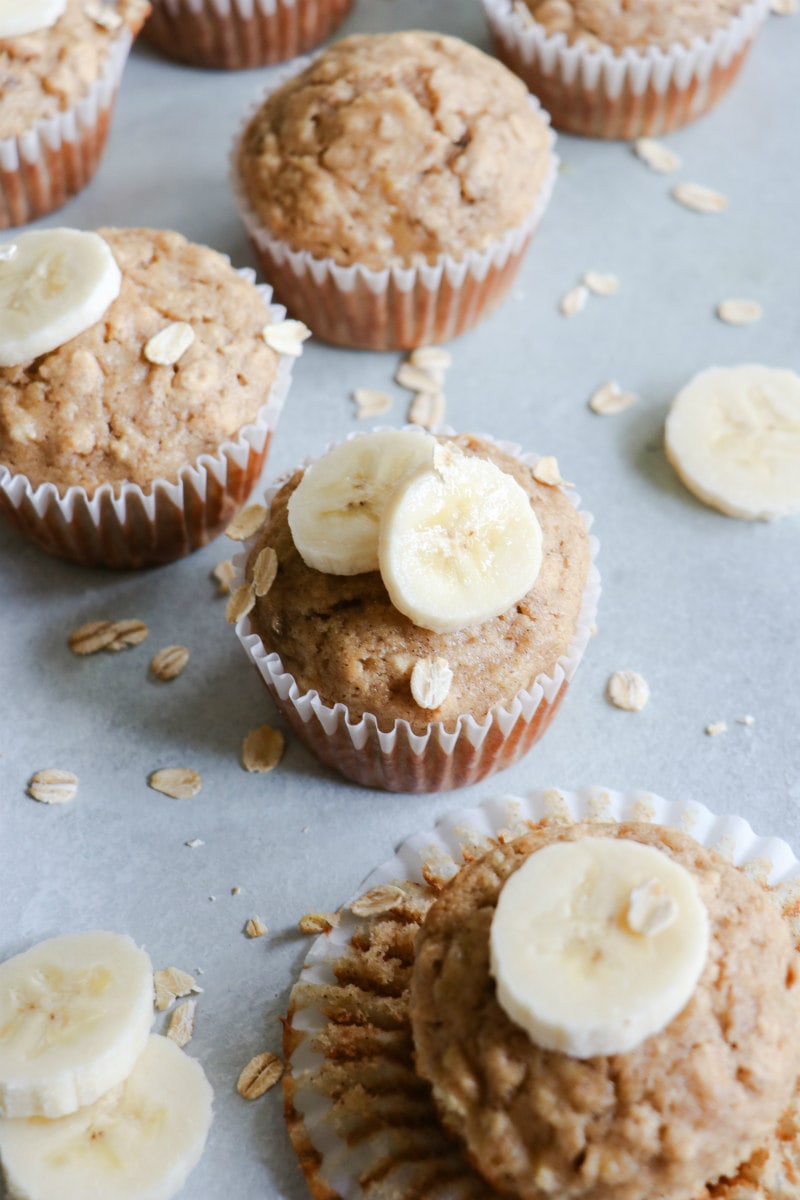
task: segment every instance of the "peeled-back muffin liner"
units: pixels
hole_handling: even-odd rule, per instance
[[[336,30],[351,9],[354,0],[152,0],[153,11],[144,29],[144,37],[168,57],[187,64],[208,68],[231,69],[251,68],[281,62],[307,52],[317,46]]]
[[[697,802],[671,802],[646,791],[620,792],[590,786],[575,792],[541,788],[524,797],[502,796],[470,809],[450,812],[433,829],[405,840],[393,857],[369,874],[354,899],[370,894],[358,918],[345,906],[330,931],[315,939],[292,992],[284,1032],[284,1106],[290,1136],[313,1196],[321,1200],[418,1200],[422,1195],[442,1200],[496,1200],[497,1195],[472,1167],[457,1142],[442,1130],[428,1086],[415,1075],[407,1000],[408,972],[413,959],[414,933],[441,887],[469,860],[542,824],[644,822],[676,828],[731,861],[764,886],[770,885],[797,939],[800,862],[783,839],[761,837],[739,816],[717,816]],[[796,1179],[800,1162],[799,1119],[757,1167],[759,1179],[727,1180],[728,1187],[713,1194],[721,1200],[774,1200],[795,1191],[772,1190],[773,1178]],[[396,940],[376,962],[367,948],[370,910],[396,930]],[[398,887],[404,894],[393,901],[383,890]]]
[[[281,355],[273,385],[255,417],[213,453],[206,453],[181,468],[174,483],[158,477],[147,489],[130,482],[100,485],[90,499],[85,489],[74,485],[62,494],[51,482],[34,486],[25,475],[14,473],[0,463],[0,511],[22,532],[52,554],[86,565],[127,569],[169,562],[193,552],[217,536],[247,499],[261,475],[269,445],[290,386],[293,358]],[[286,310],[270,303],[272,290],[265,285],[255,285],[263,298],[269,322],[283,321]],[[237,273],[255,284],[255,273],[247,267]]]
[[[29,130],[19,136],[0,139],[0,229],[26,224],[60,207],[92,179],[102,155],[122,74],[133,40],[133,33],[124,25],[110,46],[103,72],[76,104],[52,117],[36,121]]]
[[[687,46],[675,43],[666,50],[654,45],[640,50],[629,46],[617,55],[608,44],[590,49],[578,42],[570,46],[564,33],[549,34],[542,25],[521,15],[515,0],[482,0],[497,56],[527,84],[551,115],[554,126],[562,130],[591,137],[626,139],[667,133],[704,114],[722,97],[736,76],[769,10],[769,0],[749,0],[737,15],[706,38],[694,37]]]
[[[590,639],[600,593],[600,577],[595,562],[599,546],[596,538],[589,536],[591,560],[576,626],[566,653],[558,658],[553,674],[539,673],[530,688],[519,691],[508,707],[496,703],[481,722],[469,715],[459,716],[451,733],[442,722],[430,722],[425,733],[416,734],[406,720],[397,719],[390,731],[381,731],[375,714],[367,713],[355,720],[344,703],[325,704],[315,689],[303,693],[277,653],[267,651],[248,614],[236,623],[235,630],[244,650],[259,672],[274,701],[290,727],[320,761],[360,785],[398,792],[430,792],[466,786],[514,763],[543,735],[560,705]],[[522,453],[518,445],[502,441],[494,443],[526,464],[535,465],[540,456]],[[268,509],[285,481],[285,476],[268,489],[263,500]],[[238,583],[243,583],[247,552],[237,558]],[[594,520],[590,513],[579,513],[588,532]],[[573,491],[564,492],[577,509],[581,498]]]
[[[481,251],[466,248],[462,259],[441,253],[434,263],[373,269],[361,264],[342,266],[329,257],[318,258],[272,235],[252,208],[237,170],[238,150],[248,123],[272,92],[308,66],[312,59],[304,59],[286,69],[258,98],[246,114],[232,147],[230,178],[236,204],[259,261],[260,269],[291,316],[303,320],[319,338],[334,344],[370,350],[400,350],[449,340],[471,328],[500,302],[510,288],[526,250],[550,201],[560,162],[554,150],[556,140],[548,116],[534,97],[529,98],[533,111],[547,124],[549,161],[546,175],[525,219]]]

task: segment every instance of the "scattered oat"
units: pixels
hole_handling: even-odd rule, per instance
[[[195,1026],[196,1000],[187,1000],[176,1008],[172,1015],[165,1035],[181,1048],[186,1047],[193,1035]]]
[[[408,415],[409,422],[427,429],[434,429],[443,424],[445,415],[445,399],[442,391],[428,392],[419,392],[409,406]]]
[[[192,326],[185,322],[174,322],[167,326],[149,339],[144,348],[144,356],[151,364],[169,366],[175,364],[195,341],[195,334]]]
[[[797,13],[798,9],[798,0],[771,0],[770,9],[772,13],[781,16],[788,16]]]
[[[392,398],[388,393],[375,389],[359,388],[352,391],[352,398],[356,406],[356,419],[370,419],[384,414],[389,411],[393,403]]]
[[[616,294],[620,286],[619,278],[614,273],[601,273],[590,269],[582,276],[582,283],[590,293],[600,296],[610,296]]]
[[[267,515],[267,508],[261,504],[253,504],[240,511],[229,524],[225,530],[225,534],[229,539],[241,542],[246,540],[257,532],[265,522]]]
[[[534,478],[540,483],[547,486],[555,486],[572,487],[575,485],[566,481],[561,477],[557,461],[554,456],[543,456],[538,461],[533,470]]]
[[[762,306],[758,302],[742,298],[732,298],[723,301],[717,306],[716,313],[719,319],[728,324],[736,326],[742,326],[751,324],[761,319],[763,312]]]
[[[256,598],[267,594],[277,576],[278,562],[277,554],[272,547],[264,547],[259,553],[255,561],[253,571],[253,585]]]
[[[235,624],[243,617],[249,613],[255,605],[256,595],[251,583],[245,583],[236,589],[230,596],[226,605],[226,618],[228,623]]]
[[[655,139],[648,137],[641,137],[635,141],[633,147],[636,154],[645,164],[653,170],[660,173],[670,173],[682,167],[682,160],[674,151]]]
[[[153,674],[161,681],[170,681],[174,679],[183,671],[189,660],[189,651],[186,646],[178,645],[170,645],[157,652],[151,660],[150,667]]]
[[[618,708],[628,711],[640,711],[648,702],[650,695],[650,689],[645,679],[639,674],[630,670],[622,670],[612,674],[608,681],[607,688],[608,699]]]
[[[654,936],[672,925],[678,914],[678,905],[661,882],[653,877],[631,891],[627,913],[627,924],[632,931],[647,937]]]
[[[728,727],[725,721],[712,722],[705,727],[705,732],[710,738],[726,732]]]
[[[254,1100],[262,1096],[277,1083],[284,1071],[284,1064],[276,1055],[266,1052],[253,1057],[242,1071],[237,1082],[237,1091],[244,1098],[248,1100]]]
[[[198,794],[202,786],[201,776],[197,771],[188,768],[174,767],[160,769],[153,772],[148,776],[148,785],[153,789],[171,798],[180,799],[190,798]]]
[[[140,644],[148,635],[148,628],[143,622],[135,619],[113,621],[95,621],[89,622],[75,629],[68,638],[68,645],[73,652],[79,655],[90,655],[105,649],[114,652]]]
[[[226,595],[230,594],[232,582],[236,576],[236,569],[231,559],[229,559],[220,562],[212,569],[211,574],[218,584],[218,595]]]
[[[397,384],[407,390],[418,393],[436,392],[440,389],[441,385],[431,372],[407,361],[401,364],[394,377]]]
[[[292,357],[299,357],[302,352],[303,342],[311,336],[311,331],[302,321],[292,320],[286,320],[281,322],[271,323],[265,326],[262,331],[262,335],[267,345],[277,353]]]
[[[600,415],[615,415],[623,411],[638,401],[638,396],[631,392],[623,392],[619,385],[614,381],[608,381],[595,390],[588,403],[590,409]]]
[[[452,364],[452,356],[450,352],[442,347],[434,345],[416,347],[409,354],[408,361],[411,365],[425,371],[436,379],[440,379]]]
[[[281,732],[266,724],[250,731],[244,739],[242,746],[242,762],[245,769],[250,772],[266,773],[274,769],[282,757],[285,747],[285,739]]]
[[[427,657],[416,661],[410,677],[410,688],[413,699],[420,708],[430,711],[438,709],[445,701],[450,691],[453,680],[453,671],[444,657]]]
[[[706,186],[690,182],[686,182],[677,185],[672,189],[671,194],[676,201],[688,208],[701,214],[715,214],[724,211],[728,206],[728,199],[721,193]]]
[[[254,915],[245,923],[244,931],[247,937],[252,939],[259,938],[265,935],[268,931],[267,927],[258,915]]]
[[[374,887],[352,902],[349,907],[351,912],[358,917],[367,917],[380,915],[390,911],[405,901],[406,895],[403,889],[393,884],[387,884]]]
[[[340,914],[331,912],[327,913],[311,912],[302,916],[297,924],[302,934],[313,934],[328,933],[339,924]]]
[[[752,727],[755,723],[755,718],[751,715],[747,714],[736,718],[737,723],[748,727]]]
[[[234,885],[231,889],[231,895],[236,896],[240,895],[243,889],[238,885]]]
[[[11,261],[15,258],[18,252],[18,244],[11,242],[1,245],[0,246],[0,262]]]
[[[170,967],[154,972],[155,1007],[159,1011],[163,1011],[170,1007],[175,999],[184,997],[192,993],[197,993],[202,991],[192,976],[179,968]]]
[[[583,310],[589,297],[589,289],[583,284],[579,284],[571,289],[562,296],[559,305],[559,310],[563,316],[571,316],[576,314]]]
[[[195,837],[185,842],[184,845],[192,849],[201,847],[205,845],[205,841],[204,841],[198,837]]]
[[[86,0],[84,7],[84,14],[99,26],[109,31],[115,31],[121,28],[123,21],[121,14],[99,0]]]
[[[67,803],[75,797],[78,785],[78,778],[71,771],[55,768],[39,770],[32,777],[27,788],[27,794],[32,798],[42,803],[51,805]]]

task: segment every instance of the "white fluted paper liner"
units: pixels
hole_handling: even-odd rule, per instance
[[[252,421],[242,426],[234,437],[223,442],[213,454],[207,452],[180,469],[176,482],[157,477],[146,491],[135,483],[102,484],[90,498],[84,488],[73,485],[62,494],[55,485],[46,482],[35,487],[25,475],[13,473],[0,463],[0,511],[19,529],[51,553],[87,565],[129,568],[171,561],[201,547],[222,531],[259,480],[270,441],[290,386],[294,358],[281,355],[273,385]],[[271,303],[271,288],[255,282],[255,273],[247,267],[237,273],[256,286],[264,301],[268,322],[283,321],[286,309]]]
[[[507,795],[485,801],[477,807],[451,811],[430,830],[417,834],[402,843],[395,855],[371,872],[351,900],[380,885],[412,882],[422,884],[432,876],[445,881],[457,872],[467,856],[474,857],[489,849],[492,839],[520,836],[544,821],[553,823],[642,821],[678,829],[776,889],[779,897],[793,898],[800,886],[800,862],[785,840],[757,835],[746,820],[737,816],[718,816],[701,803],[668,800],[647,791],[620,792],[600,787],[588,787],[572,792],[553,788],[536,790],[523,797]],[[314,1174],[313,1194],[332,1196],[323,1189],[329,1185],[342,1200],[365,1200],[368,1194],[358,1181],[360,1175],[387,1162],[379,1134],[353,1145],[336,1135],[329,1100],[308,1081],[326,1060],[315,1038],[324,1031],[329,1020],[314,1001],[314,989],[337,985],[333,965],[347,954],[353,934],[363,922],[343,907],[338,926],[315,940],[303,964],[291,1006],[291,1031],[305,1036],[292,1039],[290,1090],[292,1107],[302,1123],[306,1150],[304,1168]],[[445,1187],[436,1191],[437,1200],[455,1200],[466,1193],[454,1183],[452,1192]],[[469,1190],[472,1198],[495,1195],[485,1183],[482,1190]],[[773,1195],[752,1191],[752,1200]],[[401,1200],[402,1186],[390,1193]],[[407,1196],[417,1196],[412,1186]]]
[[[302,692],[277,653],[268,652],[247,614],[234,627],[245,652],[256,667],[277,704],[296,733],[322,761],[361,785],[396,791],[425,792],[465,786],[515,762],[542,735],[556,711],[579,664],[591,636],[600,593],[600,576],[595,563],[599,545],[596,538],[589,536],[591,561],[576,627],[566,653],[558,658],[552,674],[540,673],[530,688],[519,691],[509,706],[495,705],[481,722],[469,715],[460,716],[449,733],[441,722],[430,722],[425,733],[416,734],[406,720],[396,720],[391,731],[382,731],[373,713],[354,720],[345,704],[326,705],[315,690]],[[500,449],[535,467],[540,455],[522,452],[516,443],[496,441]],[[268,509],[286,478],[272,484],[263,498]],[[238,583],[244,582],[244,566],[252,538],[243,554],[237,558]],[[578,510],[581,497],[571,489],[564,493]],[[587,532],[594,522],[591,513],[579,512]],[[348,440],[362,435],[354,432]]]
[[[133,38],[131,31],[123,26],[111,45],[101,76],[90,85],[86,93],[74,106],[49,118],[37,121],[25,134],[0,140],[0,229],[27,223],[59,207],[89,182],[95,172],[104,148],[113,106]]]
[[[153,0],[153,12],[144,29],[144,37],[171,58],[194,65],[222,69],[241,69],[281,62],[311,50],[331,34],[345,18],[355,0]]]
[[[449,340],[471,327],[505,295],[549,203],[557,176],[559,163],[549,117],[534,96],[529,97],[531,108],[546,123],[548,164],[544,180],[525,219],[481,250],[466,248],[461,259],[441,253],[434,263],[423,262],[410,266],[392,265],[378,271],[358,263],[343,267],[329,257],[319,258],[304,250],[296,250],[269,232],[249,202],[237,169],[239,148],[247,125],[272,92],[308,66],[313,59],[305,57],[284,70],[252,103],[235,137],[230,156],[230,181],[238,211],[260,260],[262,271],[292,316],[300,318],[321,338],[332,343],[367,349],[406,349]]]
[[[770,0],[749,0],[732,19],[706,38],[694,37],[687,46],[676,42],[667,49],[656,46],[641,48],[628,47],[618,54],[608,44],[590,48],[579,42],[570,45],[564,32],[551,34],[539,23],[521,16],[513,0],[483,0],[484,10],[499,56],[521,77],[548,108],[556,127],[590,136],[624,138],[665,133],[697,117],[709,109],[730,85],[768,12]]]

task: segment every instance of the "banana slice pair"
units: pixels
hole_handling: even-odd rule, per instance
[[[487,460],[469,455],[422,432],[389,430],[363,435],[336,446],[307,469],[289,501],[288,519],[295,546],[308,566],[328,573],[346,576],[379,569],[393,605],[416,625],[440,633],[453,632],[500,615],[530,590],[539,573],[542,559],[542,531],[528,496],[515,479]]]
[[[126,936],[107,932],[92,932],[50,939],[0,965],[0,1115],[0,1159],[10,1195],[18,1200],[168,1200],[178,1192],[202,1153],[211,1120],[212,1091],[201,1067],[168,1039],[149,1034],[154,1019],[152,966],[148,955]]]

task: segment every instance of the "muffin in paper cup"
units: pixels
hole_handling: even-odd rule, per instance
[[[88,85],[79,84],[77,72],[74,86],[66,85],[62,109],[28,121],[21,120],[19,132],[0,137],[0,229],[26,224],[62,206],[72,196],[84,188],[93,177],[103,153],[118,89],[131,46],[150,8],[144,0],[122,0],[117,7],[105,6],[110,14],[108,27],[94,22],[77,0],[71,0],[55,27],[22,37],[0,40],[0,61],[14,46],[63,36],[68,42],[74,40],[69,27],[61,35],[59,27],[72,21],[87,25],[96,39],[108,44],[98,49],[98,75]],[[26,69],[24,58],[8,86],[8,97],[12,99],[11,83],[23,90]],[[79,44],[73,44],[65,57],[79,53]],[[52,89],[52,73],[47,84]],[[50,95],[48,107],[54,106]]]
[[[377,570],[342,579],[304,567],[285,524],[286,501],[301,472],[278,481],[265,493],[266,523],[237,560],[236,590],[242,594],[251,586],[252,565],[261,549],[276,542],[278,569],[287,571],[283,585],[295,600],[287,619],[251,608],[235,622],[236,634],[290,728],[321,762],[360,785],[397,792],[425,793],[466,786],[518,761],[544,733],[561,704],[591,636],[600,592],[600,578],[595,563],[599,543],[588,534],[593,518],[581,509],[576,493],[530,485],[549,497],[539,501],[547,560],[561,535],[572,543],[570,562],[559,576],[546,571],[525,596],[504,615],[472,628],[483,631],[480,638],[471,637],[469,628],[442,638],[416,626],[393,607]],[[343,669],[337,683],[349,682],[350,637],[358,639],[364,626],[377,644],[362,644],[354,662],[379,656],[390,676],[388,706],[371,711],[366,698],[375,698],[365,678],[360,704],[322,697],[317,687],[300,685],[285,663],[278,649],[265,645],[264,620],[286,626],[292,620],[301,638],[301,602],[316,611],[319,601],[311,589],[333,579],[330,611],[354,612],[356,604],[364,604],[357,617],[344,615],[342,631],[326,626],[325,646]],[[533,681],[524,685],[497,684],[498,702],[471,705],[478,715],[457,711],[456,694],[445,701],[453,711],[437,708],[438,720],[414,704],[409,691],[411,670],[418,657],[444,655],[458,678],[462,643],[477,643],[484,658],[491,659],[489,630],[496,639],[499,662],[516,636],[516,661],[506,667]],[[453,437],[469,453],[488,457],[530,476],[540,457],[484,435]],[[544,624],[556,598],[563,599],[563,630],[539,652],[527,621],[534,610]],[[461,675],[481,681],[481,666],[467,659]],[[528,670],[531,661],[547,661],[547,670]],[[556,657],[547,654],[556,643],[566,648]],[[542,511],[548,505],[556,506],[555,514],[546,518]],[[276,630],[273,641],[279,648],[282,635]],[[289,574],[299,564],[300,578]],[[337,689],[328,679],[324,691]]]
[[[419,115],[402,108],[373,117],[386,136],[387,187],[407,190],[391,211],[379,185],[383,163],[368,134],[351,137],[365,154],[363,187],[351,184],[353,164],[342,167],[343,187],[327,168],[314,183],[303,180],[297,207],[280,229],[264,217],[263,195],[271,205],[281,184],[259,179],[259,165],[253,166],[254,185],[246,180],[248,157],[262,138],[255,128],[273,94],[297,77],[339,57],[347,69],[368,74],[371,59],[379,71],[389,55],[408,56],[412,66],[419,55],[441,55],[458,84],[458,102],[468,95],[480,69],[503,73],[491,85],[508,88],[512,81],[495,61],[452,37],[416,33],[354,36],[334,45],[322,56],[295,64],[259,97],[238,132],[231,154],[231,183],[236,203],[263,273],[290,314],[303,320],[321,338],[336,345],[377,350],[404,349],[448,340],[471,328],[506,296],[551,197],[559,165],[549,118],[536,99],[519,91],[508,101],[524,111],[496,124],[494,144],[486,148],[478,135],[463,131],[464,155],[475,142],[475,170],[476,188],[500,196],[512,170],[531,173],[524,187],[514,179],[508,189],[515,209],[512,221],[481,229],[474,245],[453,231],[458,213],[468,209],[440,174],[429,200],[411,182],[425,176],[405,161],[407,143],[416,141],[425,155],[429,150],[415,124]],[[333,140],[320,160],[345,163],[352,148],[345,104],[341,125],[319,135]],[[535,139],[531,154],[523,153],[519,144],[502,138]],[[462,54],[472,75],[461,80],[456,68]],[[332,223],[327,228],[325,206],[333,193]],[[288,195],[293,196],[293,166],[286,173]],[[343,214],[347,194],[358,211]],[[399,90],[386,85],[389,106]],[[462,120],[449,110],[442,122]],[[451,154],[454,141],[438,136]],[[374,244],[368,240],[373,221],[376,229]],[[335,95],[335,79],[328,84]]]
[[[699,117],[713,107],[734,81],[768,12],[768,0],[748,0],[732,18],[705,37],[695,36],[687,44],[627,46],[619,52],[595,38],[593,44],[569,43],[564,32],[550,32],[530,15],[521,0],[482,0],[496,53],[528,86],[550,113],[555,126],[564,131],[597,138],[626,139],[667,133]]]
[[[144,38],[167,56],[182,63],[205,68],[235,69],[258,67],[291,59],[316,47],[335,31],[350,11],[354,0],[153,0],[153,11],[144,29]]]
[[[128,569],[170,562],[201,547],[220,534],[247,499],[260,478],[272,436],[290,386],[293,354],[277,354],[256,337],[260,345],[252,359],[265,354],[273,365],[262,394],[254,385],[251,410],[238,427],[211,448],[137,482],[127,478],[70,484],[40,475],[48,468],[38,465],[33,479],[11,459],[15,422],[22,422],[23,452],[28,417],[18,395],[26,390],[12,369],[0,368],[0,511],[16,528],[48,552],[83,565]],[[64,422],[80,439],[85,437],[84,424],[97,419],[111,430],[110,442],[130,440],[135,448],[152,443],[156,457],[182,427],[183,415],[167,416],[167,430],[160,432],[151,424],[139,430],[131,410],[115,412],[117,387],[134,396],[137,384],[147,393],[149,376],[160,373],[164,381],[183,367],[198,374],[198,396],[215,389],[214,379],[204,382],[198,373],[208,368],[186,356],[180,365],[149,365],[144,353],[144,335],[137,354],[129,357],[124,375],[104,379],[91,359],[93,328],[58,347],[58,373],[50,372],[51,395],[68,384],[76,390]],[[225,257],[162,230],[105,230],[106,237],[115,239],[115,255],[136,259],[144,239],[153,241],[156,257],[174,252],[191,265],[190,255],[200,254],[200,270],[245,282],[250,305],[263,309],[264,326],[282,323],[286,310],[271,303],[271,289],[255,283],[255,273],[248,268],[235,272]],[[154,307],[152,296],[134,301],[146,314],[111,308],[98,324],[99,329],[132,327],[137,338],[140,318],[153,333],[168,323]],[[46,430],[48,417],[43,408],[32,415]],[[189,320],[205,321],[200,311],[183,311]],[[48,355],[39,360],[41,374],[48,371]],[[215,400],[223,406],[226,398],[221,390]],[[86,393],[80,394],[80,379],[86,380]],[[129,303],[124,289],[119,303]],[[162,395],[173,385],[164,382]]]
[[[687,833],[706,850],[715,851],[767,890],[789,924],[795,944],[800,937],[797,914],[800,889],[800,863],[784,840],[759,837],[740,816],[718,816],[696,802],[671,802],[646,791],[621,792],[591,786],[575,792],[540,788],[524,797],[506,796],[488,800],[475,808],[452,811],[432,829],[415,835],[401,845],[395,856],[373,871],[324,934],[315,939],[291,994],[284,1029],[284,1108],[290,1137],[313,1196],[333,1200],[410,1200],[431,1194],[452,1200],[495,1200],[498,1194],[471,1164],[460,1142],[443,1128],[429,1088],[415,1070],[409,990],[419,931],[431,906],[463,865],[532,831],[590,822],[603,826],[631,822]],[[800,1094],[797,1090],[773,1137],[731,1176],[720,1180],[706,1194],[718,1200],[772,1200],[792,1195],[800,1164]]]

